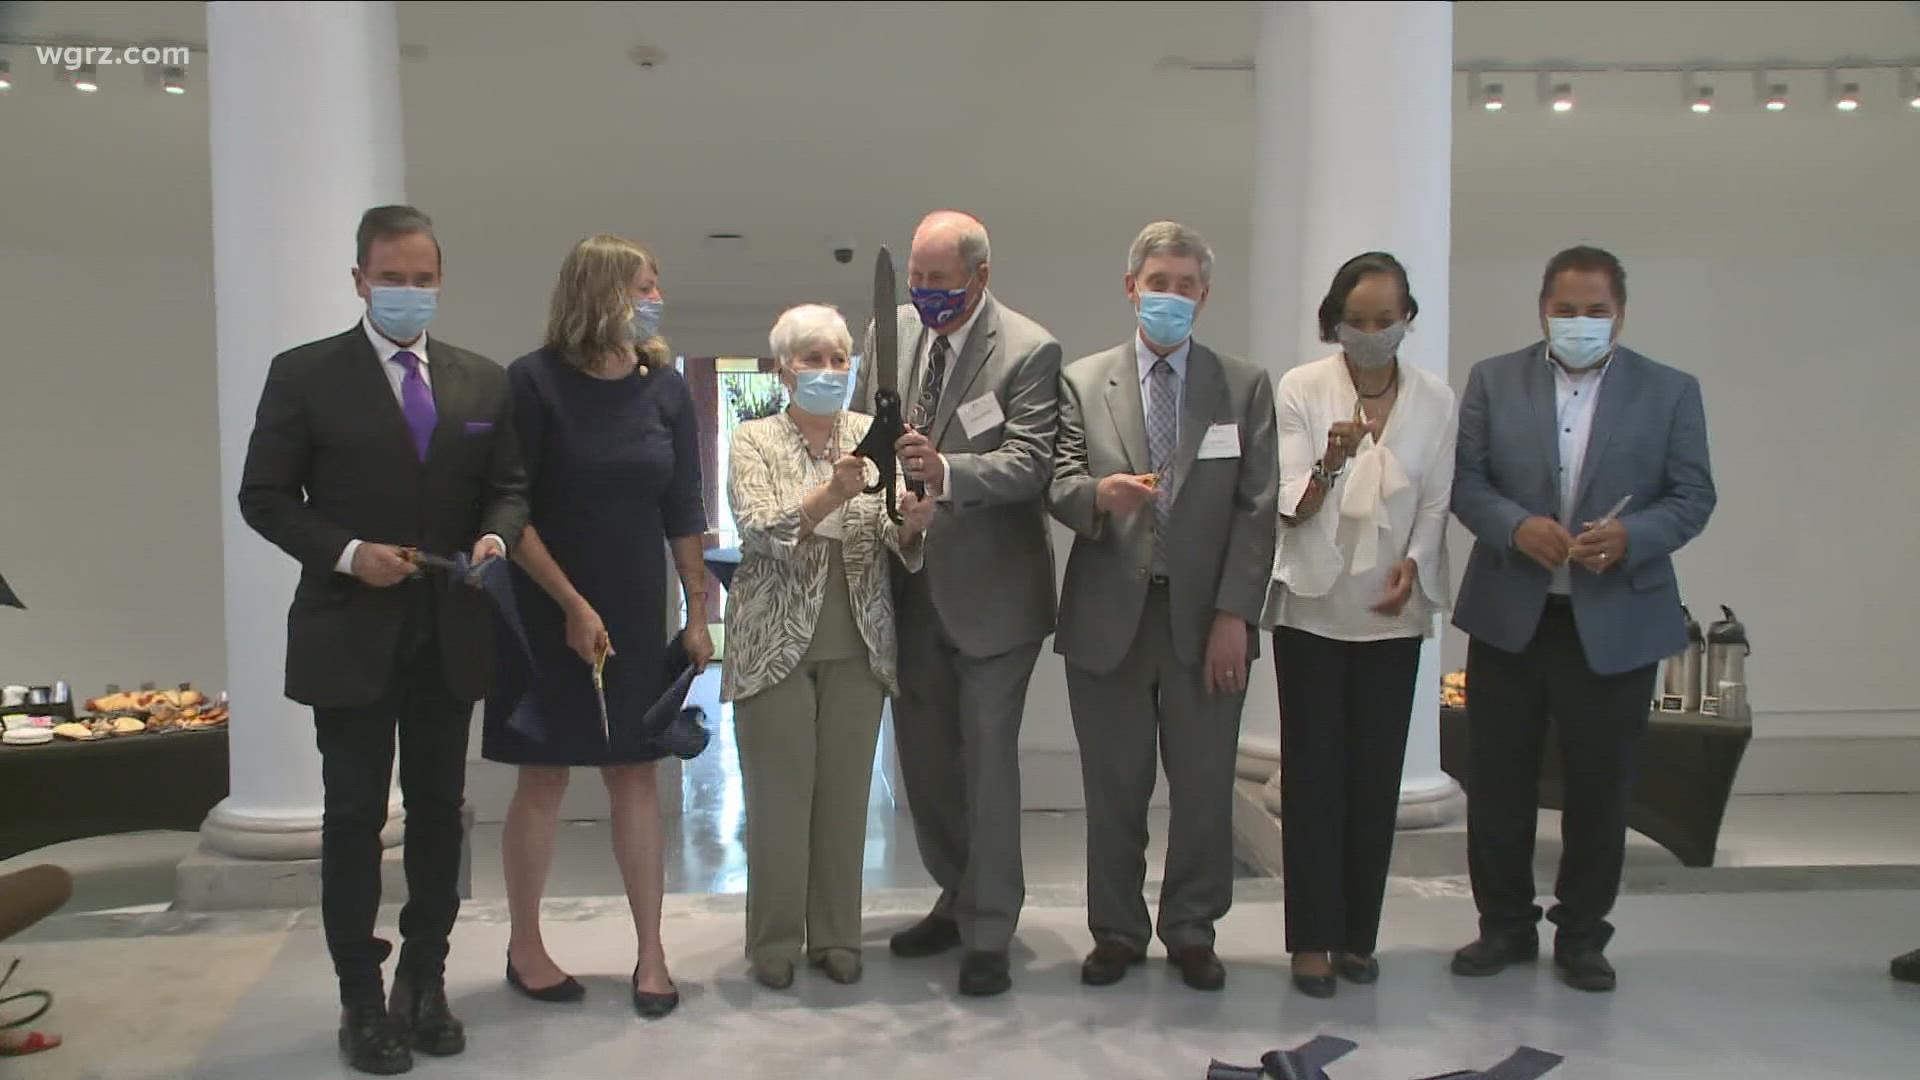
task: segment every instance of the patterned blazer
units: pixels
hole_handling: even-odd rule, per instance
[[[738,426],[732,439],[728,489],[740,536],[742,560],[732,579],[726,606],[722,701],[735,701],[768,689],[792,673],[809,646],[822,609],[829,566],[828,540],[816,534],[801,538],[800,499],[821,481],[817,471],[810,480],[806,439],[785,412]],[[869,653],[872,671],[890,693],[896,691],[896,631],[887,548],[897,553],[909,572],[922,569],[923,538],[902,547],[899,528],[888,518],[882,494],[859,495],[844,506],[842,552],[852,610]],[[839,416],[835,443],[842,453],[857,445],[872,424],[870,416],[843,411]]]

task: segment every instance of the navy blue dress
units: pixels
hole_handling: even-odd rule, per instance
[[[604,670],[606,704],[612,726],[635,725],[666,687],[667,540],[703,534],[706,528],[700,481],[697,419],[687,385],[680,374],[667,368],[616,380],[595,379],[544,349],[516,360],[509,368],[517,429],[530,485],[531,523],[570,582],[602,618],[615,651]],[[502,655],[516,670],[504,671],[486,707],[482,751],[486,759],[512,764],[588,766],[657,759],[662,754],[650,748],[613,750],[603,737],[589,666],[566,645],[564,611],[517,564],[513,569],[514,592],[532,655],[531,664]],[[521,709],[521,722],[510,726],[509,716]]]

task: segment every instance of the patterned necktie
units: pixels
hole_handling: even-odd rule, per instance
[[[419,461],[426,461],[432,435],[437,423],[437,411],[432,393],[421,372],[419,358],[411,352],[403,350],[395,354],[393,361],[401,365],[406,372],[401,385],[402,411],[413,438]]]
[[[936,337],[930,350],[930,369],[914,409],[915,415],[912,419],[916,427],[924,430],[932,426],[942,391],[951,347],[947,337],[943,335]]]
[[[1173,495],[1170,468],[1177,443],[1178,422],[1177,401],[1177,375],[1166,359],[1160,357],[1150,369],[1147,428],[1150,468],[1161,477],[1153,503],[1156,522],[1153,559],[1155,572],[1164,573],[1166,568],[1162,539],[1170,513]]]

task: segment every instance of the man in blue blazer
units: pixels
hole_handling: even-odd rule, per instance
[[[1617,897],[1625,846],[1627,797],[1660,659],[1685,647],[1684,621],[1671,554],[1702,532],[1716,503],[1699,381],[1618,345],[1626,301],[1625,273],[1616,257],[1594,247],[1574,247],[1553,257],[1543,277],[1539,311],[1547,341],[1476,364],[1462,399],[1452,509],[1476,538],[1453,620],[1471,638],[1467,671],[1470,738],[1469,860],[1481,935],[1453,957],[1455,974],[1484,977],[1539,954],[1533,870],[1540,760],[1549,717],[1556,719],[1565,793],[1562,861],[1555,890],[1556,966],[1569,985],[1592,992],[1613,990],[1617,978],[1603,951],[1614,930],[1606,919]]]

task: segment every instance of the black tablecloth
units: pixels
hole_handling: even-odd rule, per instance
[[[211,808],[228,794],[229,761],[227,728],[223,727],[125,736],[87,742],[57,741],[33,747],[0,746],[0,860],[66,840],[146,830],[197,831]]]
[[[1751,736],[1751,714],[1729,717],[1653,711],[1639,752],[1637,774],[1628,809],[1628,826],[1671,851],[1686,867],[1714,866],[1717,840],[1737,770]],[[1467,789],[1469,724],[1465,710],[1442,709],[1440,727],[1442,769]],[[1556,733],[1548,731],[1541,775],[1540,806],[1549,809],[1564,808]]]

